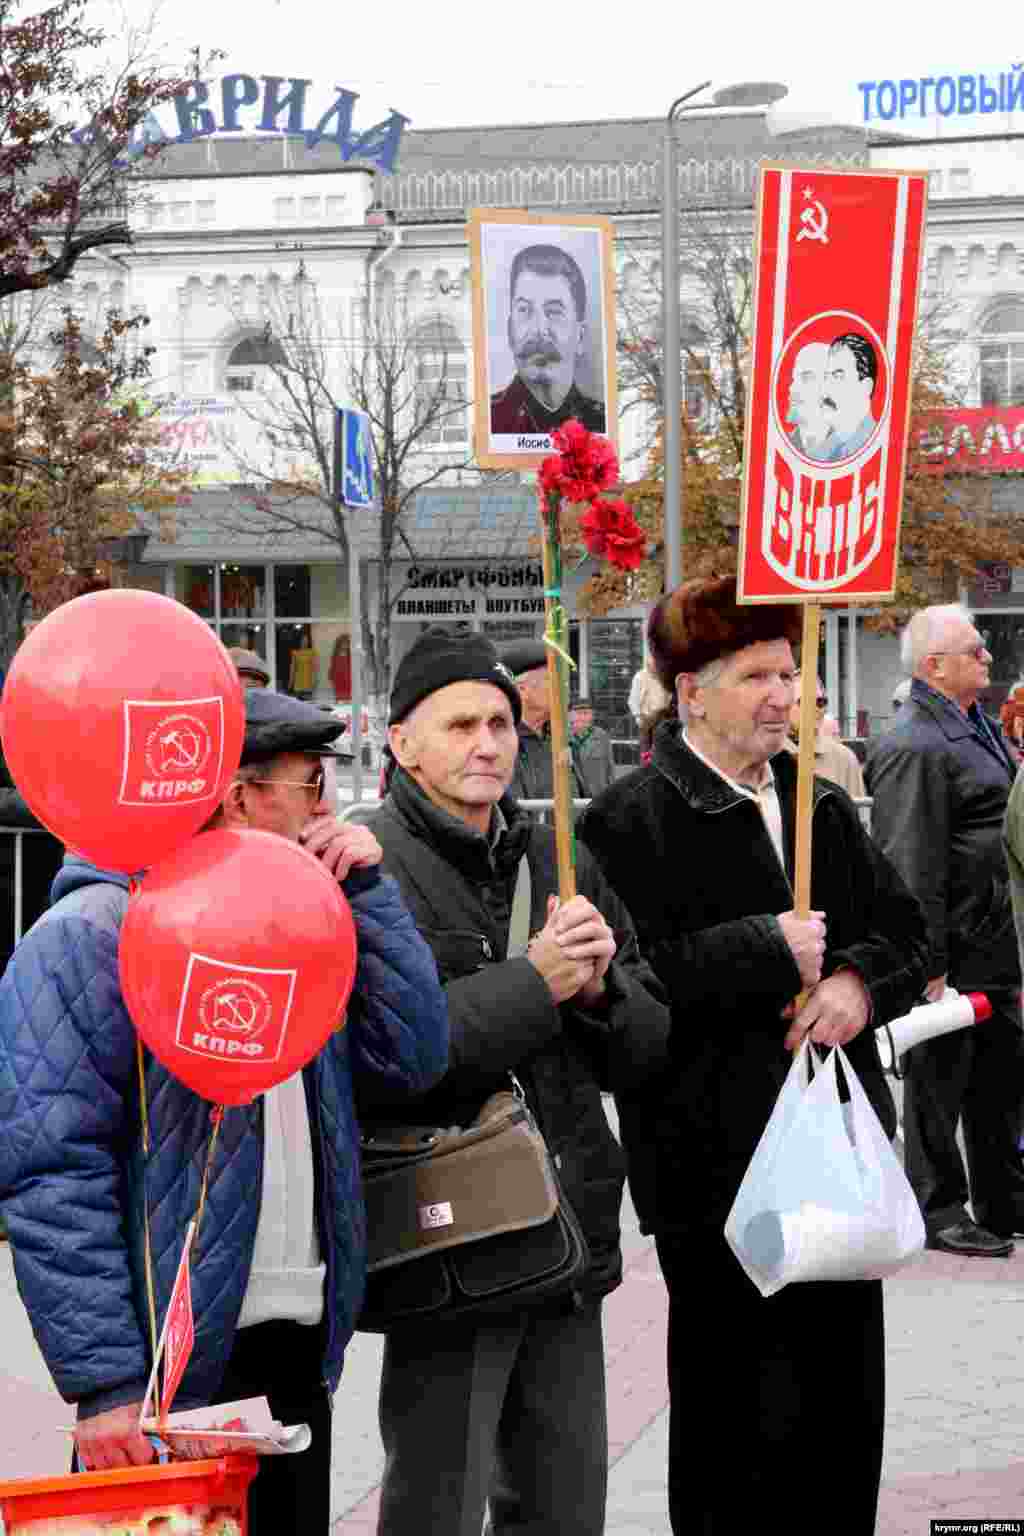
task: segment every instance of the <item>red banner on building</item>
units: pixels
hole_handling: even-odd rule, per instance
[[[753,343],[740,530],[740,601],[877,599],[892,596],[895,581],[910,399],[910,368],[920,277],[927,180],[919,173],[820,170],[765,165],[759,179]]]
[[[982,407],[952,409],[934,412],[914,423],[912,429],[926,468],[937,472],[954,473],[958,468],[971,472],[1007,472],[1024,470],[1024,407]]]

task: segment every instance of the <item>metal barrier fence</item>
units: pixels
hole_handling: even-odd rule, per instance
[[[381,804],[379,799],[367,800],[349,803],[341,813],[341,819],[365,823],[369,823]],[[553,811],[554,803],[551,799],[525,799],[518,802],[520,808],[544,820]],[[870,813],[872,802],[871,797],[855,798],[853,802],[858,811],[866,830],[870,832]],[[572,801],[573,810],[580,811],[590,804],[590,798],[579,798]]]
[[[24,929],[24,889],[25,879],[24,838],[29,838],[50,836],[43,829],[33,828],[16,828],[0,826],[0,838],[4,839],[13,838],[13,853],[11,879],[13,925],[11,936],[12,943],[16,944],[22,936]]]

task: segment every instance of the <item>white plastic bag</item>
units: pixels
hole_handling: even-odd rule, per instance
[[[805,1042],[796,1056],[736,1196],[726,1222],[725,1236],[745,1271],[764,1297],[795,1281],[878,1279],[896,1272],[924,1249],[925,1231],[917,1200],[883,1129],[845,1053],[837,1047],[811,1072],[810,1046]],[[840,1103],[836,1061],[848,1086],[849,1103]]]

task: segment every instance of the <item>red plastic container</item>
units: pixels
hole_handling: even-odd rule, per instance
[[[0,1482],[0,1509],[8,1536],[247,1536],[247,1489],[259,1466],[257,1456],[234,1455],[225,1458],[67,1475],[50,1478]]]

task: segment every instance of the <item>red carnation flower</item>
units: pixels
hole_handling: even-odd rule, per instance
[[[618,475],[618,464],[613,448],[607,439],[586,430],[576,419],[571,419],[552,434],[552,440],[559,453],[543,460],[540,471],[540,483],[545,495],[557,494],[567,501],[576,503],[589,501],[616,482]]]
[[[619,569],[628,571],[638,569],[647,545],[647,535],[636,521],[630,506],[623,500],[596,499],[580,518],[579,525],[584,543],[589,552]]]

